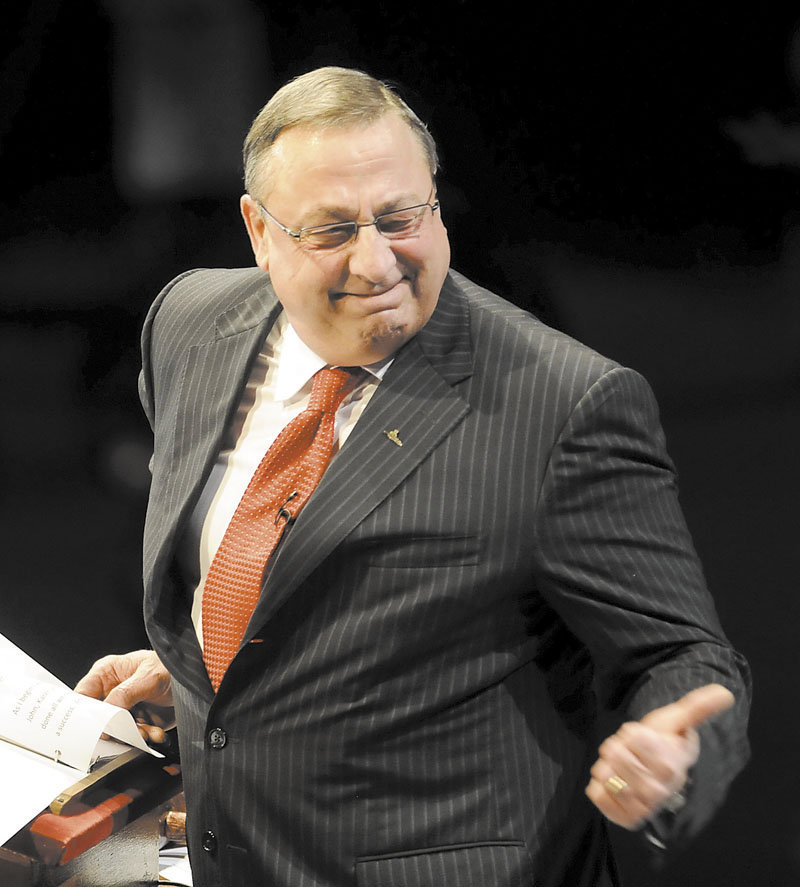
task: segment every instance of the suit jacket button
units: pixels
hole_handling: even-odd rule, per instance
[[[201,841],[202,849],[210,854],[215,854],[217,847],[217,840],[213,831],[208,830],[203,833]]]
[[[208,744],[213,749],[223,749],[227,743],[227,734],[222,728],[213,728],[208,735]]]

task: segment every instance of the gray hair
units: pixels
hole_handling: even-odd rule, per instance
[[[330,66],[320,68],[295,78],[277,91],[256,117],[244,142],[243,156],[245,189],[251,194],[264,184],[260,174],[267,172],[270,150],[282,132],[289,128],[301,125],[326,128],[366,125],[375,122],[387,113],[395,113],[404,120],[418,139],[424,151],[433,177],[439,167],[436,145],[426,126],[404,101],[386,84],[359,70]]]

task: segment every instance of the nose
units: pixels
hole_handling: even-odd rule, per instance
[[[350,247],[348,266],[350,274],[358,277],[372,284],[381,284],[385,281],[396,264],[397,260],[389,240],[380,233],[375,225],[368,225],[360,228],[357,237]]]

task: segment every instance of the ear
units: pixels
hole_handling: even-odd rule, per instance
[[[249,194],[245,193],[240,200],[240,209],[249,238],[257,266],[267,273],[269,269],[269,235],[266,224],[266,220],[257,203]]]

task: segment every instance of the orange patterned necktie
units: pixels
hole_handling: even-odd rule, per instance
[[[258,466],[230,522],[211,564],[205,581],[202,602],[203,656],[215,692],[237,651],[260,593],[264,569],[289,520],[295,518],[318,484],[332,456],[335,414],[343,399],[355,386],[355,377],[345,369],[327,368],[315,374],[308,406],[281,431]]]

